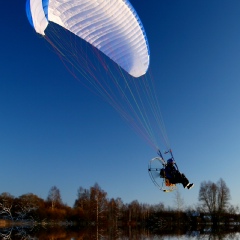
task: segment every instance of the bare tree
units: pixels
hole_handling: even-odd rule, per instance
[[[221,179],[216,183],[214,183],[210,181],[207,182],[205,181],[201,183],[199,193],[199,200],[201,203],[202,210],[203,210],[209,213],[212,217],[212,218],[216,218],[216,216],[227,211],[228,205],[229,205],[230,195],[230,191],[223,179]]]
[[[201,183],[199,193],[199,201],[202,203],[201,206],[203,210],[212,214],[216,212],[216,202],[217,188],[216,184],[210,181],[206,182],[205,181]]]
[[[129,213],[128,219],[129,223],[132,222],[136,222],[140,221],[144,218],[143,214],[144,216],[144,210],[146,206],[143,206],[145,205],[139,203],[138,200],[136,200],[132,201],[129,205],[128,203],[128,215]],[[149,210],[149,209],[150,208],[146,209]]]
[[[77,195],[77,199],[75,200],[74,207],[76,210],[77,208],[79,212],[80,210],[83,214],[84,219],[88,221],[90,220],[90,192],[89,190],[82,187],[79,187]]]
[[[75,200],[74,207],[77,208],[87,209],[90,207],[88,207],[90,199],[90,194],[89,190],[82,188],[84,187],[79,187],[77,195],[77,199]]]
[[[237,206],[229,205],[228,210],[227,210],[229,214],[231,214],[235,215],[235,214],[239,215],[239,206]]]
[[[115,201],[116,203],[116,218],[120,219],[122,216],[122,211],[124,204],[121,198],[118,197]]]
[[[174,201],[177,211],[179,212],[183,211],[184,203],[184,199],[183,199],[179,190],[176,190],[174,196]]]
[[[62,202],[60,191],[56,186],[54,186],[50,189],[47,199],[47,201],[51,203],[51,208],[53,209],[55,208],[57,204],[60,205],[64,204]]]
[[[90,206],[92,218],[97,224],[97,225],[99,224],[99,220],[104,218],[105,217],[106,219],[107,205],[107,197],[106,199],[107,194],[106,192],[102,190],[98,184],[97,183],[92,187],[90,189]]]
[[[0,215],[1,215],[6,218],[13,220],[12,211],[12,209],[14,201],[14,196],[13,196],[10,194],[6,192],[3,192],[0,196]]]
[[[229,205],[229,201],[231,197],[230,196],[230,191],[225,182],[221,177],[220,179],[217,183],[218,193],[217,197],[218,205],[218,212],[220,212],[221,213],[226,211]]]

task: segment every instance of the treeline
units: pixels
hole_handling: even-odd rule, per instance
[[[210,222],[217,223],[219,222],[227,224],[234,222],[239,222],[238,208],[234,207],[229,204],[230,192],[224,181],[221,178],[217,183],[207,182],[202,182],[199,193],[199,203],[196,207],[186,208],[183,211],[183,201],[179,192],[175,193],[176,208],[172,209],[168,207],[165,207],[163,203],[153,205],[140,203],[136,200],[126,204],[119,198],[107,198],[107,194],[97,183],[88,189],[80,187],[73,207],[64,204],[61,198],[60,190],[54,185],[50,190],[47,199],[43,199],[32,193],[25,194],[18,197],[15,197],[10,194],[5,192],[0,195],[0,218],[12,221],[31,221],[41,223],[59,222],[73,224],[84,225],[106,225],[119,226],[130,225],[135,226],[139,225],[144,226],[150,226],[158,229],[168,224],[173,225],[178,224],[182,225],[187,224],[197,224]]]

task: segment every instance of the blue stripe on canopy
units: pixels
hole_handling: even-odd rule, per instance
[[[149,57],[150,55],[150,51],[148,42],[145,30],[141,21],[136,11],[132,5],[128,0],[125,0],[126,5],[127,5],[136,18],[138,22],[140,27],[141,27],[144,37],[144,38],[146,42],[148,53]]]
[[[34,26],[31,12],[30,5],[30,0],[27,0],[26,3],[26,11],[27,17],[29,21],[29,22],[34,29]]]
[[[43,10],[48,21],[48,10],[49,0],[42,0],[42,2]]]

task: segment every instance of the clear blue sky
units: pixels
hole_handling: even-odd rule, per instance
[[[162,202],[167,205],[173,205],[174,194],[163,194],[153,185],[148,175],[147,169],[148,161],[157,155],[142,138],[135,134],[110,106],[86,89],[69,74],[45,40],[35,33],[29,24],[25,12],[25,0],[19,0],[14,2],[6,1],[1,2],[0,75],[0,143],[1,183],[0,192],[8,192],[15,196],[31,192],[45,199],[50,188],[55,185],[60,189],[63,201],[71,206],[76,198],[77,191],[80,186],[88,188],[96,182],[107,192],[109,198],[121,197],[126,204],[136,199],[140,202],[152,204]],[[196,186],[190,192],[178,186],[186,205],[197,204],[200,182],[209,180],[215,182],[222,178],[230,189],[232,198],[231,204],[237,205],[240,201],[239,186],[240,152],[240,34],[240,0],[167,1],[159,0],[131,0],[132,4],[138,13],[146,30],[151,52],[151,69],[153,77],[157,83],[157,90],[162,113],[175,158],[180,168]]]

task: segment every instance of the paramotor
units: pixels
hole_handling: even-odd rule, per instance
[[[148,165],[148,172],[150,177],[153,182],[161,191],[166,192],[171,192],[177,189],[177,188],[176,184],[173,184],[169,182],[165,175],[165,168],[167,164],[160,151],[158,152],[159,156],[160,157],[156,157],[152,159],[151,159]]]

